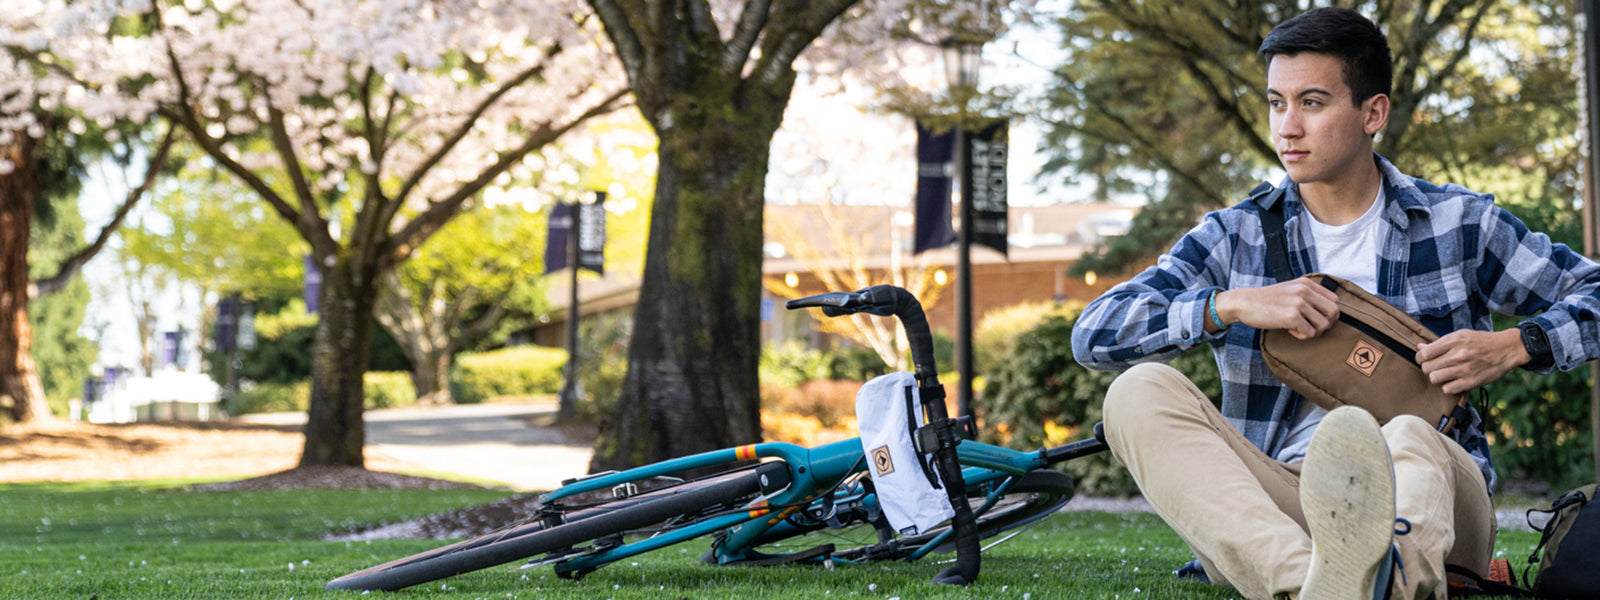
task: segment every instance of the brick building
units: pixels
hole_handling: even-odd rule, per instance
[[[786,283],[804,294],[892,282],[891,270],[919,272],[943,282],[931,304],[924,300],[933,330],[951,336],[955,327],[955,295],[956,253],[954,245],[910,257],[911,218],[902,207],[872,206],[767,205],[766,210],[766,243],[763,273],[770,286]],[[974,325],[990,310],[1031,301],[1088,301],[1115,282],[1105,277],[1092,282],[1067,276],[1066,271],[1083,252],[1105,237],[1126,233],[1133,210],[1106,203],[1012,206],[1008,215],[1009,251],[1006,256],[986,247],[974,246],[972,253]],[[631,314],[639,292],[638,274],[610,273],[606,278],[579,283],[580,315],[584,318],[600,314]],[[809,312],[788,312],[781,307],[786,298],[763,289],[762,336],[764,343],[800,338],[815,346],[831,347],[837,341],[815,331]],[[562,346],[569,294],[566,278],[556,277],[548,290],[551,312],[532,332],[534,344]]]

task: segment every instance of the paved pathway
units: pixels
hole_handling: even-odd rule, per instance
[[[549,490],[559,486],[562,480],[583,475],[593,453],[588,445],[570,441],[556,429],[534,425],[532,421],[553,414],[557,407],[553,402],[530,404],[487,404],[371,410],[365,412],[367,453],[379,453],[415,465],[419,470],[455,474],[501,483],[516,491]],[[277,413],[239,417],[244,421],[280,424],[304,424],[306,413]]]

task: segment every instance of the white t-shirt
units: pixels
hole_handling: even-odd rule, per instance
[[[1303,231],[1312,241],[1316,256],[1316,271],[1340,277],[1370,292],[1375,292],[1376,284],[1378,252],[1382,245],[1380,221],[1385,198],[1381,185],[1377,196],[1367,211],[1353,222],[1343,225],[1328,225],[1317,220],[1308,210],[1301,221],[1306,224]],[[1313,432],[1328,410],[1306,400],[1298,408],[1296,419],[1274,459],[1284,462],[1295,462],[1304,459]]]

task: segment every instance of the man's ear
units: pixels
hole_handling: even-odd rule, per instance
[[[1368,136],[1372,136],[1384,128],[1388,120],[1391,103],[1388,94],[1377,94],[1365,100],[1362,104],[1364,116],[1363,129]]]

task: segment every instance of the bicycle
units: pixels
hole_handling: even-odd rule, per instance
[[[917,450],[932,455],[956,515],[943,525],[914,535],[900,535],[889,526],[880,509],[859,437],[810,448],[782,442],[766,442],[712,451],[617,472],[600,473],[573,480],[539,497],[536,520],[344,575],[329,582],[325,589],[394,590],[528,558],[526,568],[550,564],[559,577],[575,579],[616,561],[704,536],[713,536],[712,547],[701,560],[718,564],[856,563],[883,560],[915,560],[932,552],[957,551],[957,562],[934,577],[936,583],[971,584],[979,573],[979,541],[1032,524],[1063,507],[1075,494],[1071,477],[1047,466],[1106,450],[1098,425],[1093,438],[1027,453],[974,441],[971,417],[948,418],[932,352],[932,339],[922,307],[908,291],[894,286],[876,286],[852,293],[834,292],[789,301],[787,309],[818,307],[829,317],[859,312],[900,318],[911,343],[914,373],[929,423],[915,432]],[[861,545],[841,549],[826,543],[798,552],[771,553],[770,545],[822,530]],[[724,468],[716,475],[686,480],[674,475]]]

